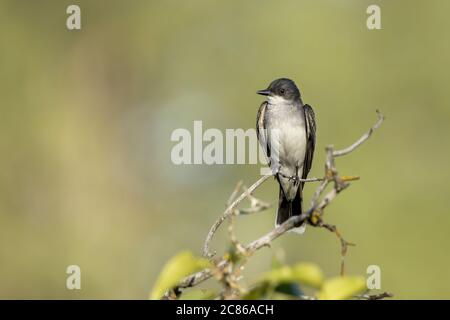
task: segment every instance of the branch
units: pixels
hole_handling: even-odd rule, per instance
[[[209,244],[213,236],[224,220],[228,218],[233,212],[237,205],[241,202],[247,197],[257,188],[270,177],[273,175],[266,175],[263,176],[244,192],[233,202],[227,208],[211,227],[204,244],[203,249],[203,256],[207,257],[211,257],[215,255],[215,253],[209,253]]]
[[[344,259],[348,246],[353,244],[347,242],[337,230],[335,226],[324,223],[322,219],[324,210],[338,195],[342,191],[348,187],[350,181],[358,180],[360,177],[350,176],[339,176],[336,168],[334,162],[335,157],[343,156],[352,152],[362,144],[369,139],[373,132],[381,125],[384,120],[384,116],[377,110],[378,120],[373,127],[353,144],[345,149],[334,151],[331,145],[326,148],[325,174],[323,178],[319,178],[301,179],[302,182],[312,182],[321,181],[312,198],[310,208],[306,211],[299,215],[293,216],[277,227],[266,234],[250,243],[246,246],[242,245],[236,238],[233,232],[232,223],[229,228],[230,235],[235,245],[239,247],[238,251],[246,257],[250,256],[258,250],[266,246],[270,247],[270,243],[291,229],[303,223],[307,223],[313,226],[322,227],[336,234],[341,242],[341,253],[342,257],[341,268],[341,274],[344,274]],[[239,183],[234,190],[228,202],[228,207],[212,226],[208,234],[203,247],[203,255],[207,257],[211,257],[215,254],[209,254],[209,244],[215,233],[225,219],[239,214],[239,210],[235,208],[246,198],[249,198],[251,202],[251,208],[246,212],[257,212],[265,209],[270,205],[261,205],[262,201],[251,196],[252,192],[265,182],[271,175],[265,175],[242,193],[233,201],[243,184]],[[213,269],[205,269],[189,276],[182,280],[174,290],[176,293],[182,288],[195,286],[217,274],[223,274],[225,269],[233,263],[225,257],[216,261]],[[333,184],[333,188],[328,192],[324,194],[329,184]],[[362,298],[372,297],[365,294]],[[385,293],[381,298],[388,297]]]
[[[231,204],[227,203],[228,207],[227,208],[211,227],[206,238],[202,251],[202,255],[209,258],[213,257],[216,253],[209,253],[209,245],[216,232],[222,223],[228,218],[232,215],[236,208],[245,198],[249,198],[251,201],[255,199],[251,194],[256,189],[265,182],[268,178],[274,176],[270,174],[262,177],[257,181],[249,188],[247,189],[233,202]],[[270,207],[270,205],[258,199],[257,200],[258,202],[252,204],[251,208],[238,210],[238,214],[245,214],[259,212],[264,210]],[[323,178],[314,178],[303,179],[299,179],[299,182],[312,182],[323,181]],[[242,184],[243,183],[239,182],[229,199],[234,199]]]
[[[340,241],[341,247],[341,275],[342,277],[345,273],[345,258],[347,253],[348,247],[349,246],[354,246],[356,245],[345,240],[341,234],[337,229],[336,226],[320,222],[319,226],[325,228],[336,235]]]
[[[301,222],[306,220],[310,215],[310,210],[308,212],[298,216],[294,216],[287,220],[282,224],[265,235],[256,240],[252,242],[248,245],[243,248],[247,256],[249,256],[261,248],[270,244],[274,240],[286,232],[291,229],[297,224]],[[213,276],[213,269],[204,269],[185,278],[178,286],[178,288],[185,288],[195,286]],[[216,264],[216,268],[215,272],[222,270],[228,265],[229,261],[225,258],[221,258]]]
[[[368,140],[375,130],[379,128],[384,120],[385,118],[383,114],[378,110],[376,110],[376,112],[378,116],[378,120],[374,126],[370,128],[368,132],[363,135],[360,139],[350,146],[344,149],[338,150],[333,152],[333,156],[336,157],[343,156],[353,151],[367,140]]]

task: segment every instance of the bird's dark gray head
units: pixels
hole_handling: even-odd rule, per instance
[[[294,81],[286,78],[281,78],[273,81],[271,83],[267,89],[257,91],[258,94],[267,96],[272,97],[280,97],[284,99],[284,100],[293,101],[300,99],[300,92]]]

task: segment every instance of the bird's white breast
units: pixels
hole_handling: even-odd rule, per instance
[[[306,135],[305,122],[302,107],[293,105],[286,103],[279,103],[275,105],[268,104],[267,124],[266,128],[268,129],[269,141],[271,149],[271,160],[275,161],[279,159],[280,169],[282,173],[290,176],[295,175],[298,167],[300,176],[306,152]],[[278,156],[278,159],[272,158]]]

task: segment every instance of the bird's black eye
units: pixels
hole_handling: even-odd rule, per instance
[[[280,89],[280,93],[283,94],[285,93],[285,89]]]

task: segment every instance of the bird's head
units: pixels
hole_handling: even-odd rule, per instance
[[[272,81],[267,89],[257,91],[257,94],[268,96],[268,100],[277,100],[281,99],[285,101],[295,101],[300,99],[300,92],[294,81],[286,78],[280,78]]]

